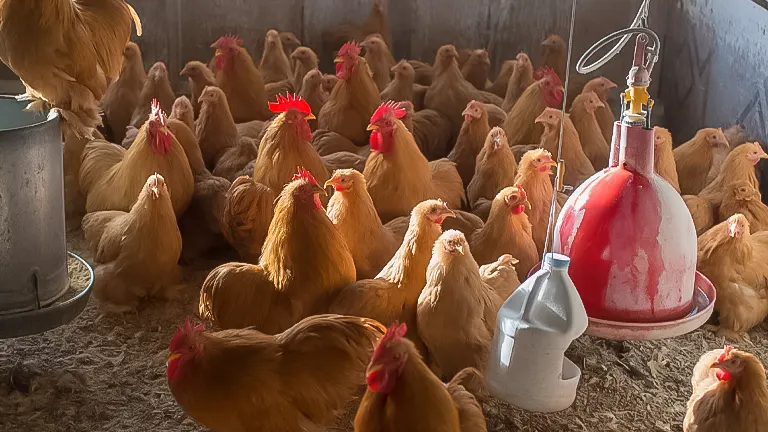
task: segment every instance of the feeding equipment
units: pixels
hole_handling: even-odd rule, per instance
[[[623,93],[621,121],[615,123],[609,167],[590,177],[575,190],[563,207],[555,228],[553,250],[571,257],[569,273],[580,295],[590,319],[588,334],[613,339],[656,339],[677,336],[691,331],[706,322],[713,310],[715,294],[712,284],[696,270],[697,252],[697,239],[693,221],[682,198],[668,182],[654,172],[654,132],[650,121],[653,102],[647,91],[653,66],[658,57],[660,43],[657,35],[645,27],[643,18],[640,25],[616,32],[601,40],[586,52],[576,67],[580,73],[589,73],[601,65],[582,66],[589,57],[611,41],[637,34],[634,63],[627,78],[628,89]],[[610,54],[600,61],[608,62]]]
[[[68,254],[88,269],[90,277],[87,288],[77,293],[70,291],[66,245],[63,186],[63,157],[59,114],[55,111],[37,113],[24,111],[25,104],[9,96],[0,96],[0,339],[40,333],[71,321],[83,310],[88,300],[93,280],[93,271],[87,263],[73,254]]]

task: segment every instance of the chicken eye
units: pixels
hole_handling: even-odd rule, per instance
[[[541,163],[543,162],[541,158],[539,158],[535,160],[537,161],[535,162]]]
[[[342,183],[346,183],[347,181],[347,179],[346,178],[342,178],[341,181]]]

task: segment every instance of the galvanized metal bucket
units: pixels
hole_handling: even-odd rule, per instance
[[[40,309],[55,302],[68,288],[67,258],[65,230],[63,180],[63,156],[59,114],[55,112],[40,114],[23,111],[26,104],[8,96],[0,96],[0,315]]]

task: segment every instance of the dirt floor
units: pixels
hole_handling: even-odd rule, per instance
[[[122,316],[102,315],[93,299],[80,317],[70,324],[37,336],[0,341],[0,431],[153,431],[203,431],[176,404],[167,386],[165,369],[168,343],[177,325],[196,310],[199,286],[214,262],[202,262],[189,269],[186,278],[189,288],[182,298],[172,303],[151,302],[142,306],[138,313]],[[614,342],[585,336],[576,341],[569,351],[568,357],[582,367],[583,374],[576,403],[564,412],[546,415],[526,413],[494,399],[485,405],[489,431],[646,431],[653,432],[680,431],[690,390],[690,374],[702,352],[722,346],[724,342],[706,331],[698,330],[686,336],[670,340],[649,342]],[[755,346],[740,347],[756,354],[768,364],[768,329],[760,327],[749,333]],[[331,432],[350,431],[356,405],[355,400]],[[90,256],[84,249],[81,237],[70,238],[69,247],[88,260]],[[77,279],[82,286],[83,275],[81,268]]]

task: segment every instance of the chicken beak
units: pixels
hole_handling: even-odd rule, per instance
[[[604,108],[605,106],[605,105],[602,101],[598,101],[596,104],[596,107],[600,108]]]
[[[215,54],[216,58],[217,57],[222,55],[222,51],[220,49],[216,49]]]
[[[447,217],[456,217],[456,215],[454,211],[450,209],[445,209],[443,215]]]
[[[555,167],[557,166],[557,162],[553,160],[551,160],[545,163],[548,165],[546,166]]]
[[[303,118],[306,120],[313,120],[317,118],[311,113],[308,114],[308,115]]]
[[[465,108],[464,112],[463,110],[461,114],[463,116],[471,115],[470,108]]]
[[[344,61],[345,60],[341,57],[337,57],[334,59],[334,63],[343,63]]]
[[[617,88],[617,84],[614,83],[610,81],[608,81],[608,85],[607,88],[610,89]]]
[[[763,151],[761,155],[760,156],[761,159],[768,159],[768,153],[767,153]]]
[[[565,91],[565,88],[562,86],[559,86],[555,89],[560,91],[563,92]]]
[[[526,209],[530,211],[531,209],[531,205],[529,201],[527,199],[523,204],[526,208]]]
[[[373,131],[379,129],[379,126],[374,124],[369,124],[366,130],[369,131]]]
[[[721,368],[722,364],[718,361],[715,362],[711,364],[710,369],[717,369]]]
[[[322,193],[324,196],[328,196],[326,189],[322,187],[318,184],[316,185],[317,191],[318,193]]]
[[[178,353],[169,353],[168,360],[167,358],[167,363],[169,363],[174,360],[182,356]]]
[[[543,114],[542,115],[538,117],[535,119],[535,123],[543,123],[545,122],[545,118]]]
[[[150,193],[152,198],[156,200],[157,199],[159,198],[159,191],[158,187],[154,186],[150,187]]]
[[[334,187],[335,190],[335,180],[332,178],[328,180],[324,183],[324,190],[328,188],[330,186]]]
[[[464,249],[462,245],[458,245],[460,246],[456,246],[456,250],[462,255],[464,255]]]

